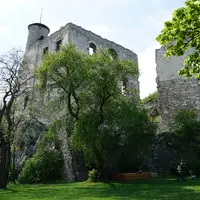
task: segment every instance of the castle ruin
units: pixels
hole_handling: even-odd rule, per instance
[[[90,31],[88,31],[79,26],[74,25],[76,24],[69,23],[67,24],[59,30],[52,34],[48,36],[50,29],[46,25],[39,23],[33,23],[28,26],[29,31],[24,58],[26,61],[27,59],[28,66],[27,66],[32,74],[35,68],[35,67],[39,65],[42,61],[43,55],[48,52],[52,53],[60,50],[61,45],[67,44],[70,42],[75,46],[78,51],[85,53],[91,54],[95,53],[99,49],[106,49],[110,50],[115,57],[121,60],[134,60],[137,65],[138,63],[138,59],[136,54],[129,50],[113,42],[103,38],[97,35]],[[136,78],[129,77],[126,84],[127,88],[139,91],[139,86],[138,77]]]
[[[69,23],[53,34],[49,35],[50,29],[46,25],[39,23],[33,23],[28,26],[28,37],[24,57],[25,64],[23,67],[22,73],[29,74],[33,74],[36,68],[42,61],[44,55],[49,52],[52,53],[56,52],[60,50],[61,46],[66,44],[71,43],[75,46],[78,51],[88,54],[93,54],[99,49],[108,49],[116,59],[125,60],[134,60],[138,65],[137,55],[131,51],[113,42],[103,38],[93,33],[71,23]],[[45,95],[38,94],[34,87],[37,81],[34,77],[28,82],[28,86],[30,89],[29,98],[29,103],[27,107],[31,108],[30,110],[31,114],[27,110],[27,116],[35,118],[28,123],[30,124],[28,128],[27,135],[31,134],[34,141],[38,141],[41,136],[41,132],[36,133],[34,130],[38,130],[37,126],[43,127],[42,130],[48,127],[55,118],[59,118],[65,110],[65,106],[61,106],[62,108],[60,113],[56,113],[52,114],[48,109],[43,109],[42,106],[45,100]],[[64,159],[63,178],[67,180],[81,180],[85,175],[84,171],[84,167],[80,166],[80,162],[76,162],[74,155],[71,151],[69,145],[67,135],[65,128],[60,127],[58,131],[61,142],[62,140],[61,149]],[[137,96],[139,92],[139,86],[138,77],[127,77],[126,87],[130,90],[138,91]],[[26,151],[20,155],[21,161],[26,155]],[[30,155],[35,153],[27,147],[29,154]],[[49,94],[52,96],[54,94]],[[32,148],[35,149],[35,146]]]
[[[24,57],[26,64],[24,65],[25,69],[25,73],[34,74],[34,71],[38,65],[42,62],[43,56],[48,52],[52,53],[60,50],[61,45],[67,44],[71,42],[76,48],[78,51],[89,54],[93,54],[99,49],[110,49],[114,54],[115,58],[126,60],[134,59],[137,65],[138,63],[137,55],[131,51],[113,42],[103,38],[93,33],[71,23],[69,23],[49,36],[50,30],[46,25],[39,23],[33,23],[28,26],[29,32]],[[156,50],[156,61],[158,100],[157,106],[161,117],[161,124],[162,130],[168,130],[172,122],[174,115],[181,109],[190,109],[194,108],[200,111],[200,87],[198,81],[195,79],[189,79],[179,76],[176,72],[183,67],[184,60],[190,52],[189,50],[184,56],[176,57],[171,57],[167,59],[164,55],[166,48],[162,47]],[[42,110],[41,106],[45,96],[39,96],[35,90],[34,92],[35,81],[35,77],[28,82],[28,86],[30,87],[29,100],[29,104],[31,104],[31,112],[33,109],[36,114],[34,120],[30,120],[28,134],[37,142],[41,136],[42,131],[44,131],[52,121],[51,115],[50,111]],[[66,130],[61,127],[58,131],[62,142],[61,147],[62,153],[64,157],[64,161],[63,178],[67,180],[81,180],[85,173],[83,168],[77,163],[69,146]],[[139,86],[138,77],[128,77],[126,85],[129,89],[139,91]],[[24,157],[35,154],[28,146],[29,155],[25,152],[21,153],[19,161],[20,162],[24,161]],[[56,114],[58,118],[61,115]]]

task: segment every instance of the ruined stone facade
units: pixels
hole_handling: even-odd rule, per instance
[[[157,68],[156,66],[157,76],[157,80],[158,98],[158,102],[159,112],[161,116],[161,124],[162,130],[168,130],[171,124],[176,113],[182,109],[191,109],[193,108],[200,112],[200,86],[197,80],[192,78],[189,79],[185,77],[178,75],[178,70],[183,68],[184,61],[191,51],[192,50],[188,50],[183,56],[174,56],[167,58],[165,56],[165,49],[166,48],[162,47],[156,50],[156,60]]]
[[[70,42],[75,46],[78,51],[85,53],[91,53],[92,50],[95,53],[98,49],[108,49],[112,51],[118,59],[123,60],[130,60],[134,59],[137,65],[138,63],[137,55],[131,51],[113,42],[103,38],[93,33],[71,23],[69,23],[56,32],[48,36],[50,30],[45,24],[35,23],[28,26],[29,33],[25,52],[24,59],[27,60],[29,72],[33,74],[35,67],[39,65],[42,61],[43,55],[47,52],[54,52],[59,51],[61,45],[67,44]],[[139,85],[138,78],[129,77],[126,85],[129,89],[133,89],[139,91]]]
[[[26,74],[33,74],[35,69],[42,61],[43,55],[48,52],[54,52],[59,51],[61,45],[67,44],[70,42],[75,46],[78,51],[89,54],[94,53],[99,49],[108,49],[112,51],[118,59],[127,60],[134,59],[137,65],[138,63],[137,55],[131,51],[113,42],[103,38],[93,33],[71,23],[69,23],[53,34],[49,35],[50,30],[45,24],[35,23],[28,26],[29,33],[24,57],[25,64],[22,72]],[[65,112],[65,106],[62,105],[61,112],[53,115],[54,119],[51,118],[52,113],[49,109],[44,110],[42,107],[42,103],[44,100],[44,96],[40,95],[35,91],[34,86],[36,81],[34,77],[28,83],[29,88],[30,86],[29,103],[31,108],[31,112],[34,111],[34,117],[40,122],[47,126],[51,123],[51,120],[55,120],[55,115],[57,119],[62,115],[62,112]],[[68,142],[67,134],[65,128],[60,127],[58,131],[62,142],[61,147],[64,159],[64,167],[63,174],[65,179],[72,180],[80,180],[81,173],[83,173],[82,169],[74,169],[74,166],[80,165],[80,163],[76,162],[73,154],[70,149]],[[138,91],[139,93],[139,85],[138,78],[128,77],[127,80],[126,87],[131,90]]]

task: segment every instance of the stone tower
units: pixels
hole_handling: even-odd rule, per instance
[[[34,45],[36,42],[47,38],[50,31],[50,30],[46,25],[39,23],[32,23],[34,24],[30,24],[28,27],[29,32],[26,46],[26,50],[24,51],[28,52],[32,45]]]

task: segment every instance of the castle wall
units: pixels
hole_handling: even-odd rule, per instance
[[[192,78],[190,79],[178,75],[178,70],[182,69],[185,58],[190,54],[191,50],[189,50],[184,55],[179,57],[175,56],[167,58],[164,56],[165,52],[164,46],[156,51],[156,62],[157,66],[156,69],[157,73],[157,77],[158,101],[159,111],[162,119],[161,124],[162,129],[168,130],[176,113],[181,109],[190,109],[194,108],[200,111],[200,86],[197,80]]]
[[[42,40],[38,40],[33,44],[29,47],[24,56],[24,59],[27,60],[28,65],[27,66],[28,73],[33,73],[34,70],[36,66],[37,66],[42,62],[43,52],[46,47],[48,47],[48,52],[55,52],[56,50],[56,43],[60,40],[62,41],[62,45],[67,44],[69,41],[73,43],[78,50],[84,53],[89,53],[89,46],[91,43],[95,44],[96,48],[96,50],[101,49],[112,49],[117,53],[117,57],[121,60],[130,60],[134,59],[135,63],[138,64],[138,59],[136,54],[129,50],[113,42],[103,38],[93,33],[71,23],[68,23],[67,25],[56,32],[52,34],[48,37]],[[138,77],[132,78],[134,77],[128,77],[127,86],[129,89],[134,90],[139,92],[139,86]],[[32,85],[34,81],[30,81],[30,85]],[[38,35],[37,33],[37,37],[39,37]],[[30,38],[30,33],[29,36]]]
[[[76,47],[79,51],[85,52],[87,53],[88,52],[88,48],[90,43],[94,43],[96,45],[97,49],[114,49],[116,52],[120,60],[128,60],[133,59],[138,63],[137,55],[131,51],[113,42],[103,38],[93,33],[71,23],[68,24],[70,32],[69,39]]]
[[[136,54],[129,50],[113,42],[103,38],[93,33],[75,25],[71,23],[68,24],[69,28],[69,39],[76,47],[79,51],[86,53],[88,53],[89,49],[89,44],[94,43],[97,49],[113,49],[117,54],[118,59],[123,60],[131,60],[133,59],[138,66],[138,59]],[[139,91],[139,86],[138,77],[132,78],[134,77],[128,77],[127,84],[127,88],[129,88],[132,92],[132,90],[140,92]]]

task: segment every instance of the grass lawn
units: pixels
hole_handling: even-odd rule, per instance
[[[7,190],[3,191],[0,191],[0,200],[74,200],[126,200],[178,200],[200,200],[200,180],[190,180],[183,182],[179,182],[179,183],[174,180],[146,180],[144,181],[139,181],[119,183],[89,183],[85,182],[75,183],[58,184],[38,185],[9,185]]]

